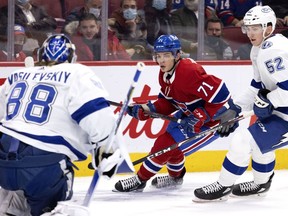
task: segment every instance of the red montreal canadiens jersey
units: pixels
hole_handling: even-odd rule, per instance
[[[225,84],[222,80],[212,75],[206,73],[203,67],[195,62],[193,59],[185,58],[178,62],[174,71],[170,73],[164,73],[160,70],[159,77],[159,83],[161,87],[161,91],[155,104],[157,111],[161,113],[169,114],[180,109],[187,115],[191,114],[194,109],[198,107],[203,107],[212,118],[217,111],[230,97],[230,93]]]

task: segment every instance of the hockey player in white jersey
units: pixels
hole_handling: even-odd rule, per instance
[[[236,196],[264,196],[270,188],[274,173],[275,161],[275,150],[288,144],[287,133],[288,135],[288,39],[280,34],[273,35],[276,23],[276,17],[274,11],[268,6],[255,6],[246,13],[244,19],[243,33],[246,33],[253,46],[250,55],[254,72],[254,77],[248,90],[235,101],[244,111],[253,110],[258,120],[247,129],[238,131],[233,137],[227,154],[224,160],[218,181],[200,188],[195,189],[193,201],[202,202],[220,200],[227,200],[229,194]],[[235,184],[236,180],[244,173],[247,168],[251,158],[252,156],[252,171],[254,179],[251,181],[238,184]]]
[[[1,133],[0,154],[0,184],[1,188],[0,197],[0,209],[1,215],[27,215],[38,216],[53,209],[59,201],[65,201],[71,199],[73,192],[74,171],[72,162],[86,160],[88,153],[93,152],[96,166],[105,159],[108,167],[102,167],[103,175],[110,177],[114,175],[118,164],[123,161],[117,143],[121,137],[115,137],[113,145],[113,151],[107,155],[102,151],[106,144],[116,119],[114,113],[106,99],[108,95],[101,82],[94,72],[86,66],[74,63],[76,59],[75,47],[66,36],[59,34],[50,37],[45,41],[39,51],[39,61],[35,67],[22,68],[12,73],[1,87],[0,94],[0,129]],[[25,197],[23,201],[17,202],[21,197]]]

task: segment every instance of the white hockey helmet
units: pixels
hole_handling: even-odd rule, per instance
[[[256,6],[252,8],[247,12],[246,13],[243,19],[244,25],[244,26],[255,25],[260,24],[265,32],[266,28],[270,22],[272,26],[272,30],[271,34],[275,29],[276,23],[276,16],[274,12],[269,6],[265,5],[266,6]]]

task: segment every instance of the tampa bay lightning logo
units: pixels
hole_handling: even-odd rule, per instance
[[[49,50],[52,55],[56,55],[59,51],[61,51],[63,47],[65,44],[64,45],[63,41],[57,40],[52,41],[49,45]]]
[[[264,13],[268,13],[272,11],[273,10],[269,7],[264,7],[260,10]]]
[[[266,41],[262,44],[261,48],[264,49],[270,48],[273,44],[271,41]]]

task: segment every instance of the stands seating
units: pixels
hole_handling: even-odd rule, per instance
[[[55,18],[59,18],[63,19],[64,18],[63,15],[61,1],[59,0],[48,0],[50,1],[44,0],[31,0],[30,3],[37,5],[39,7],[43,7],[48,14],[48,15],[53,17]]]
[[[7,5],[8,4],[8,0],[0,0],[0,8]]]
[[[243,34],[240,27],[224,27],[223,30],[223,39],[227,42],[228,42],[232,49],[234,53],[237,52],[238,48],[242,45],[246,43],[250,43],[249,39],[246,34]],[[274,32],[275,33],[280,33],[280,32],[285,30],[288,29],[288,27],[277,27]]]
[[[33,3],[38,6],[44,7],[47,13],[55,18],[57,22],[57,28],[56,32],[62,31],[61,30],[65,22],[65,19],[66,17],[74,8],[83,6],[85,1],[83,0],[37,0],[31,0],[31,3]]]
[[[58,30],[62,29],[63,26],[65,22],[65,18],[66,4],[64,0],[48,0],[50,1],[44,0],[31,0],[30,2],[33,4],[37,5],[39,7],[43,7],[49,16],[50,16],[54,17],[57,22],[57,27],[56,32],[60,32]]]
[[[236,49],[237,51],[240,45],[247,43],[250,43],[249,39],[246,34],[243,34],[241,28],[239,27],[224,27],[222,33],[223,31],[223,39],[229,44],[235,54]]]
[[[65,18],[74,8],[79,7],[83,7],[85,3],[85,0],[63,0],[65,1],[66,9]]]

